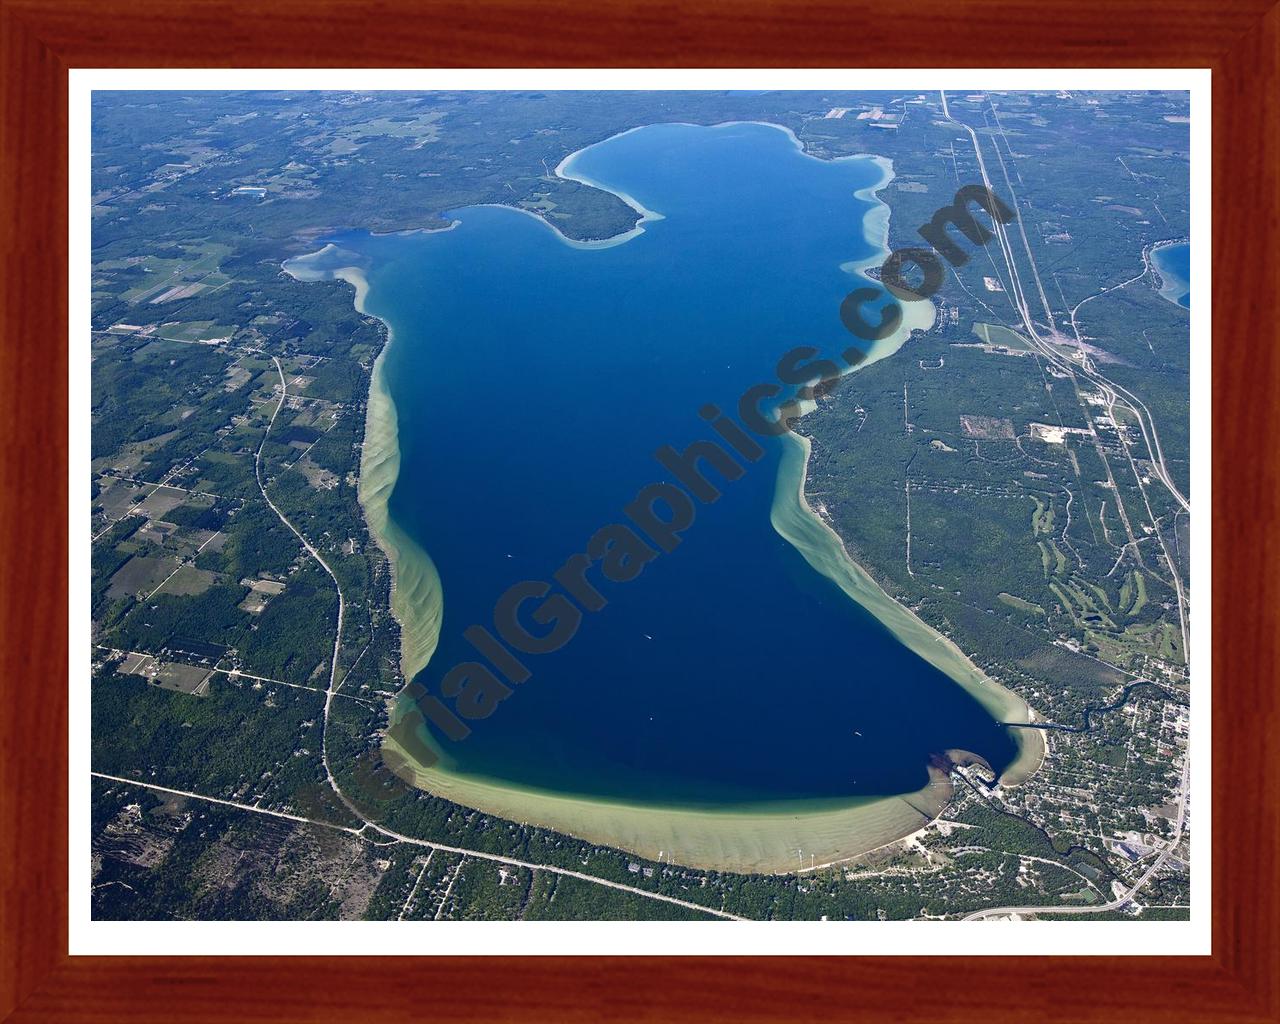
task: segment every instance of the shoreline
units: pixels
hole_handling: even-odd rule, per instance
[[[1181,238],[1160,241],[1151,244],[1148,250],[1148,259],[1150,268],[1158,283],[1157,292],[1162,298],[1181,309],[1188,310],[1180,301],[1181,296],[1190,294],[1190,280],[1185,280],[1163,265],[1157,255],[1161,251],[1179,246],[1190,247],[1189,239]]]
[[[354,287],[354,307],[359,314],[378,318],[387,334],[371,370],[358,482],[358,496],[370,534],[386,556],[391,574],[390,610],[401,630],[400,665],[406,684],[427,665],[437,645],[443,614],[443,586],[430,554],[399,527],[389,513],[388,502],[399,475],[400,459],[397,410],[385,378],[385,360],[395,339],[391,324],[367,310],[368,282],[360,266],[310,266],[340,252],[331,242],[317,252],[285,260],[281,268],[299,281],[341,280]]]
[[[384,754],[404,781],[446,800],[515,822],[543,828],[584,841],[607,846],[643,857],[697,869],[755,874],[793,874],[800,867],[850,859],[891,844],[928,826],[952,799],[954,789],[949,777],[933,765],[928,766],[928,782],[919,790],[905,794],[860,798],[855,801],[821,800],[737,805],[729,810],[618,802],[598,797],[550,792],[416,764],[389,735],[384,741]]]
[[[812,439],[793,430],[783,435],[784,451],[780,463],[771,519],[776,531],[802,555],[810,566],[836,584],[852,600],[861,606],[908,648],[943,673],[977,701],[1000,723],[1026,724],[1034,721],[1034,711],[1022,697],[986,676],[953,641],[930,626],[912,610],[889,595],[849,553],[843,538],[809,503],[806,487]],[[885,157],[873,156],[882,173],[881,180],[855,193],[858,197],[878,204],[866,215],[867,233],[879,229],[878,251],[864,259],[843,264],[841,269],[870,283],[864,270],[881,264],[890,252],[888,243],[890,208],[878,195],[894,178],[892,162]],[[915,331],[928,331],[936,320],[936,306],[929,301],[899,303],[904,315],[898,329],[886,338],[873,343],[864,361],[841,374],[842,378],[898,352]],[[1014,729],[1012,738],[1019,753],[998,778],[1001,785],[1013,786],[1024,782],[1040,768],[1047,755],[1047,744],[1039,730]],[[800,403],[800,419],[818,409],[813,399]]]
[[[809,504],[805,490],[811,445],[809,437],[791,432],[783,457],[772,516],[776,531],[795,547],[813,568],[831,580],[894,635],[897,640],[939,670],[981,704],[1000,723],[1027,724],[1035,720],[1031,707],[1020,696],[986,676],[952,640],[934,629],[890,595],[849,554],[842,538]],[[1048,751],[1040,730],[1015,729],[1011,736],[1019,752],[997,780],[1006,787],[1022,783],[1039,769]]]
[[[383,748],[418,788],[468,807],[657,859],[663,856],[690,867],[751,872],[795,872],[797,846],[820,862],[847,860],[916,833],[939,815],[953,796],[950,779],[931,764],[928,784],[914,793],[827,801],[791,802],[784,808],[763,804],[716,810],[624,803],[520,787],[509,782],[456,774],[438,765],[426,768],[413,762],[389,735],[383,737]],[[385,358],[393,341],[392,326],[384,320],[387,336],[371,372],[358,492],[370,531],[390,562],[392,577],[391,612],[401,628],[401,668],[406,688],[427,664],[437,645],[443,611],[442,582],[428,553],[394,522],[387,507],[400,467],[396,409],[386,380]],[[912,650],[936,666],[990,710],[994,699],[1002,714],[1021,699],[989,680],[957,649],[940,654],[943,638],[882,590],[848,554],[841,539],[810,507],[804,492],[810,441],[792,433],[781,460],[770,517],[776,530],[817,570],[830,578]],[[893,179],[892,163],[879,155],[857,154],[835,160],[871,160],[881,171],[880,179],[853,194],[876,205],[865,214],[864,233],[880,252],[840,266],[852,276],[880,263],[887,254],[890,208],[877,194]],[[634,198],[570,171],[575,158],[605,139],[567,155],[556,168],[557,175],[616,195],[640,216],[633,229],[605,240],[570,240],[555,225],[533,211],[492,203],[538,219],[572,248],[598,249],[621,244],[643,233],[645,224],[664,218]],[[359,266],[313,266],[340,252],[331,242],[319,251],[284,261],[283,269],[299,280],[339,279],[354,286],[356,310],[367,316],[368,282]],[[874,346],[863,366],[896,352],[915,329],[927,329],[933,323],[933,303],[905,304],[902,329]],[[813,159],[790,129],[767,122],[738,122],[709,127],[754,123],[785,132],[805,158]],[[1043,740],[1037,730],[1015,730],[1020,751]],[[393,723],[400,714],[399,694],[390,714]],[[1012,764],[1001,780],[1013,784]],[[798,481],[786,484],[798,463]],[[910,315],[923,304],[928,315]]]

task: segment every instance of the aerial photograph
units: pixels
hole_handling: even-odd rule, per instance
[[[91,105],[91,298],[90,523],[89,674],[91,863],[82,875],[94,921],[1190,921],[1191,909],[1191,105],[1188,91],[515,91],[169,91],[95,90]]]

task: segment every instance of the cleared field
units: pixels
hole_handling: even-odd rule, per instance
[[[193,547],[198,550],[205,550],[216,553],[222,550],[226,543],[226,535],[220,531],[214,531],[203,529],[195,529],[180,535],[180,541]]]
[[[159,593],[174,595],[197,595],[205,592],[218,581],[218,576],[214,573],[191,566],[182,566],[168,581],[164,583]]]
[[[1016,351],[1033,351],[1031,343],[1025,338],[1008,328],[998,325],[983,323],[974,323],[972,332],[985,344],[1007,348]]]
[[[151,655],[142,653],[130,652],[116,670],[122,674],[144,674],[145,667],[152,659]]]
[[[286,584],[280,581],[265,579],[257,579],[245,578],[240,581],[242,586],[247,586],[254,590],[270,596],[278,595],[286,590]]]
[[[172,341],[180,341],[214,343],[229,341],[238,327],[219,324],[214,321],[194,321],[196,322],[165,324],[158,329],[157,336]]]
[[[269,596],[255,591],[250,591],[242,601],[237,606],[239,609],[255,615],[260,614],[266,606],[269,601]]]
[[[1002,592],[997,595],[1000,601],[1019,610],[1030,613],[1035,613],[1040,615],[1044,615],[1044,610],[1040,605],[1029,602],[1008,593]]]
[[[413,117],[404,119],[382,117],[345,127],[337,133],[341,140],[360,141],[370,138],[381,137],[416,139],[418,146],[439,139],[439,130],[436,123],[443,117],[442,111],[429,111]]]
[[[177,568],[177,560],[168,556],[152,556],[134,555],[111,578],[107,593],[110,598],[125,597],[141,593],[149,594]]]
[[[208,692],[208,681],[212,674],[211,670],[172,662],[159,663],[153,675],[149,673],[149,683],[160,688],[193,695],[202,696]]]
[[[152,654],[130,652],[116,670],[119,674],[141,676],[151,685],[171,691],[203,696],[208,694],[208,682],[213,673],[211,669],[179,663],[158,661]]]
[[[145,500],[138,505],[139,510],[149,518],[154,519],[161,519],[178,506],[183,504],[186,499],[186,493],[180,489],[168,487],[158,487]]]
[[[992,440],[1013,440],[1015,436],[1013,425],[1010,419],[984,416],[975,414],[960,414],[960,424],[964,433],[967,437]]]
[[[157,295],[149,300],[152,305],[193,297],[205,289],[205,285],[201,281],[188,284],[179,284],[167,289],[163,290]]]
[[[100,506],[109,521],[114,521],[124,515],[134,504],[133,498],[146,492],[146,486],[121,480],[115,480],[106,484],[94,504]]]
[[[230,279],[218,272],[219,264],[230,251],[230,247],[219,243],[207,242],[178,249],[172,249],[163,257],[152,255],[136,256],[125,259],[102,261],[96,268],[102,278],[94,283],[103,290],[131,303],[155,301],[168,292],[199,282],[209,287],[218,287]]]

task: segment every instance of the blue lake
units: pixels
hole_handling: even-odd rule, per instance
[[[605,248],[574,248],[536,217],[498,206],[454,211],[455,230],[394,236],[344,235],[333,241],[365,258],[370,286],[366,307],[394,329],[384,368],[398,415],[401,467],[388,511],[432,557],[442,579],[444,616],[439,648],[419,679],[434,694],[448,669],[477,655],[461,633],[474,623],[492,627],[497,598],[520,580],[546,580],[602,526],[625,521],[623,510],[645,484],[675,478],[653,458],[656,448],[716,437],[697,412],[709,402],[731,411],[748,386],[773,380],[778,357],[799,344],[839,354],[853,342],[837,316],[842,297],[861,281],[841,265],[879,256],[864,223],[877,203],[854,195],[881,177],[872,160],[819,161],[801,154],[788,134],[769,126],[743,124],[713,128],[661,124],[619,136],[578,155],[571,172],[607,185],[663,215],[624,243]],[[724,497],[703,505],[677,548],[654,559],[633,582],[612,583],[591,574],[608,607],[586,614],[574,638],[556,654],[520,656],[533,674],[461,743],[434,736],[449,770],[547,791],[667,806],[711,806],[908,793],[926,784],[929,756],[951,748],[975,752],[1000,771],[1016,754],[1009,732],[953,681],[908,649],[787,544],[770,522],[782,442],[758,438],[765,454],[732,483],[708,472]]]
[[[1170,301],[1189,309],[1190,305],[1190,246],[1186,242],[1156,248],[1152,252],[1152,258],[1162,280],[1161,295]]]

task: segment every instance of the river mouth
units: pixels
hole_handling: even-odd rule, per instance
[[[718,439],[699,409],[735,410],[740,394],[775,377],[776,360],[799,344],[833,355],[849,347],[838,313],[841,299],[882,256],[886,209],[870,193],[886,180],[883,164],[867,157],[823,162],[803,155],[789,134],[770,125],[659,125],[633,131],[579,152],[559,172],[619,192],[646,214],[642,229],[613,244],[570,245],[540,218],[505,207],[453,211],[454,231],[385,237],[351,233],[334,241],[368,270],[364,307],[390,324],[394,339],[375,372],[362,494],[372,526],[397,563],[396,611],[406,630],[405,668],[415,687],[456,711],[447,678],[461,664],[493,665],[463,633],[478,625],[495,634],[495,605],[514,583],[547,581],[601,529],[627,520],[625,511],[646,484],[680,480],[654,458],[656,449]],[[591,576],[606,605],[583,613],[573,638],[553,653],[519,656],[528,677],[519,682],[495,672],[508,694],[455,740],[439,724],[415,730],[436,763],[392,736],[387,759],[419,786],[468,806],[693,866],[772,871],[853,855],[911,833],[937,814],[951,792],[938,758],[965,749],[1000,773],[1018,764],[1037,737],[1014,737],[1000,722],[1026,720],[1026,706],[988,680],[848,565],[838,538],[813,532],[793,437],[758,438],[759,458],[737,458],[741,474],[705,473],[719,498],[694,501],[696,517],[669,552],[656,543],[640,575],[621,583]],[[900,339],[889,339],[872,355],[890,357]]]

